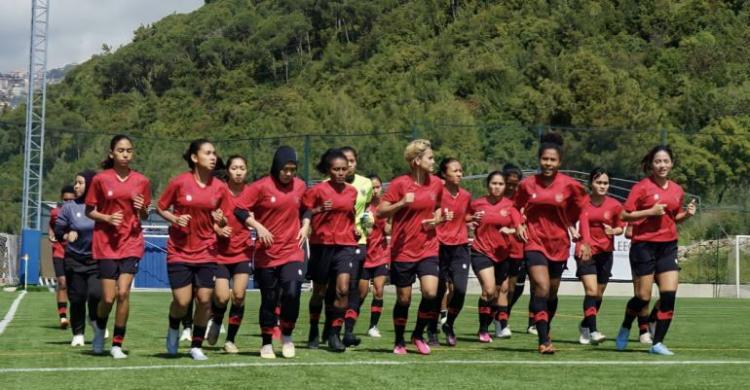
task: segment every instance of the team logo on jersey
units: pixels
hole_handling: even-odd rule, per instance
[[[114,196],[113,195],[113,191],[111,190],[110,190],[107,192],[107,196],[110,197]]]
[[[469,268],[466,266],[468,265],[464,263],[463,265],[462,263],[462,268],[465,269]]]
[[[300,276],[304,275],[303,274],[302,270],[298,270],[298,275]]]
[[[653,198],[658,201],[660,198],[659,194],[654,194]]]
[[[604,219],[609,219],[611,215],[609,211],[605,211],[603,217],[604,215]]]
[[[434,194],[430,194],[430,199],[434,201],[436,200],[437,196],[437,195],[433,193]]]
[[[536,199],[537,198],[537,194],[536,193],[532,193],[531,196],[532,199]]]
[[[564,199],[563,194],[559,193],[557,194],[556,194],[554,198],[557,203],[561,203]]]
[[[83,215],[79,212],[77,212],[76,215],[77,218],[81,218],[82,216]]]
[[[186,194],[186,198],[185,196],[187,202],[192,202],[192,197],[189,193],[187,196]]]
[[[271,196],[270,201],[271,203],[275,203],[276,202],[276,198],[275,196]]]
[[[503,217],[507,217],[508,215],[509,214],[507,209],[501,209],[500,211],[500,215]]]

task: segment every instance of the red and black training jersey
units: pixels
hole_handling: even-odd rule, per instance
[[[65,256],[65,244],[63,241],[57,240],[51,243],[52,249],[52,255],[53,259],[63,259]],[[62,207],[54,207],[50,212],[49,228],[54,231],[56,221],[60,211]]]
[[[232,233],[229,238],[220,236],[217,238],[218,262],[226,264],[233,264],[253,259],[254,244],[252,239],[250,230],[246,227],[244,223],[238,220],[234,214],[234,210],[240,205],[240,200],[246,196],[250,186],[245,185],[240,193],[235,196],[230,189],[226,186],[226,196],[224,196],[220,207],[227,220],[227,225],[232,228]]]
[[[212,212],[218,209],[226,193],[226,184],[215,178],[211,178],[205,186],[200,186],[196,181],[192,172],[186,172],[179,175],[170,181],[159,199],[158,206],[162,211],[172,207],[175,216],[190,215],[191,219],[186,227],[181,227],[176,224],[172,224],[169,229],[169,238],[167,248],[167,262],[202,263],[212,263],[217,261],[217,236],[213,228],[214,223]]]
[[[372,230],[367,237],[367,250],[364,268],[372,268],[390,263],[391,255],[386,233],[385,230],[387,222],[387,218],[376,218],[377,209],[377,205],[370,205],[368,208],[371,218],[375,218]]]
[[[625,224],[621,219],[621,215],[623,208],[619,201],[605,195],[603,203],[598,206],[594,205],[589,197],[584,210],[588,217],[591,237],[591,254],[594,255],[605,252],[612,252],[614,249],[614,237],[606,234],[605,225],[609,225],[613,228],[624,228]],[[576,254],[580,253],[580,241],[576,246]]]
[[[355,219],[355,203],[359,191],[353,186],[344,182],[343,187],[337,190],[334,183],[328,180],[319,183],[306,190],[303,197],[303,205],[305,209],[312,209],[318,207],[322,207],[324,202],[331,201],[333,206],[327,211],[322,211],[312,216],[311,221],[312,232],[309,243],[323,245],[357,246]]]
[[[511,240],[514,238],[500,232],[499,229],[503,227],[514,228],[519,225],[521,221],[520,214],[509,198],[503,198],[494,204],[490,202],[487,196],[485,196],[472,201],[471,208],[473,212],[485,212],[475,231],[475,236],[472,245],[473,250],[483,254],[495,262],[501,262],[510,256],[511,248]]]
[[[121,223],[118,227],[105,222],[96,221],[93,233],[92,244],[92,254],[94,259],[112,259],[139,258],[143,256],[145,243],[139,213],[134,207],[133,199],[140,194],[144,200],[144,207],[148,207],[151,202],[151,196],[150,181],[141,173],[131,170],[125,179],[120,179],[114,169],[108,169],[99,173],[93,178],[85,200],[87,206],[94,207],[101,213],[110,215],[121,211],[123,218]]]
[[[254,263],[256,268],[272,268],[292,262],[304,262],[304,254],[298,243],[297,236],[301,227],[301,220],[302,198],[306,187],[303,181],[295,177],[289,185],[282,185],[271,177],[267,176],[251,184],[248,190],[240,201],[241,208],[246,209],[254,213],[255,219],[261,224],[268,229],[273,236],[273,243],[269,248],[259,241],[256,242]]]
[[[547,187],[543,184],[541,175],[536,175],[524,178],[519,185],[516,195],[515,205],[518,210],[525,210],[528,241],[525,245],[525,251],[539,251],[551,261],[567,261],[571,244],[568,228],[580,221],[580,232],[583,242],[590,243],[588,220],[582,213],[587,201],[587,195],[583,186],[570,177],[558,172],[551,183]]]
[[[439,242],[445,245],[463,245],[468,243],[468,228],[466,222],[466,217],[469,212],[469,207],[472,200],[471,193],[460,187],[455,197],[448,191],[447,187],[444,187],[442,194],[440,206],[444,217],[448,211],[452,211],[454,214],[452,221],[447,221],[437,226],[437,231]]]
[[[658,203],[665,204],[665,214],[661,216],[654,216],[643,219],[634,224],[632,242],[668,242],[678,240],[676,217],[681,210],[684,199],[684,190],[677,184],[669,179],[666,188],[659,187],[650,176],[634,185],[624,205],[624,209],[629,212],[649,209]]]
[[[416,262],[429,257],[438,256],[439,244],[436,229],[423,227],[422,222],[433,218],[433,212],[440,206],[443,186],[442,181],[436,176],[429,174],[424,184],[417,184],[409,174],[397,177],[390,183],[387,191],[383,197],[383,201],[394,203],[398,202],[408,193],[414,193],[414,202],[406,205],[397,211],[392,218],[392,237],[391,246],[392,260],[398,262]]]

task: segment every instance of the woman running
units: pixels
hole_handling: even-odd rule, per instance
[[[229,314],[227,334],[223,349],[227,353],[235,354],[239,352],[234,342],[244,315],[246,291],[252,266],[254,246],[250,230],[234,216],[234,210],[239,204],[239,200],[247,196],[250,187],[246,185],[247,171],[247,163],[245,158],[234,154],[228,158],[226,167],[228,191],[221,205],[221,209],[227,220],[227,225],[222,228],[217,227],[218,244],[218,258],[212,306],[212,315],[209,325],[207,339],[208,345],[215,345],[218,339],[222,322],[230,299],[232,303]]]
[[[471,202],[471,208],[475,214],[478,222],[472,247],[471,261],[473,269],[482,287],[482,294],[478,301],[479,323],[479,342],[486,343],[492,342],[488,328],[493,319],[493,314],[502,309],[498,304],[498,291],[502,289],[506,294],[504,304],[507,310],[507,288],[509,268],[512,264],[509,259],[512,235],[516,232],[514,227],[520,225],[521,220],[520,214],[513,205],[513,201],[504,196],[505,190],[505,179],[501,171],[494,171],[487,176],[486,183],[488,194]]]
[[[368,208],[368,213],[374,220],[370,223],[365,224],[367,231],[367,249],[366,258],[359,282],[359,292],[360,302],[364,302],[370,288],[370,282],[372,282],[373,298],[371,303],[370,322],[368,329],[368,336],[380,339],[381,335],[377,327],[382,312],[385,281],[390,271],[390,250],[388,239],[391,227],[388,219],[375,217],[382,193],[382,179],[376,175],[369,175],[373,188],[372,200]]]
[[[248,226],[257,231],[254,265],[255,280],[258,284],[261,294],[261,302],[259,320],[262,336],[261,358],[271,359],[276,357],[272,344],[274,327],[279,323],[282,334],[282,355],[286,358],[293,358],[296,350],[291,336],[299,314],[300,296],[300,288],[303,277],[304,254],[302,248],[310,232],[310,218],[305,214],[300,222],[305,183],[296,176],[298,164],[296,152],[291,147],[283,146],[276,150],[269,175],[253,183],[239,202],[240,207],[235,209],[235,215]],[[281,304],[279,315],[274,312],[279,300]]]
[[[554,348],[549,337],[549,328],[558,306],[557,292],[568,257],[571,243],[569,234],[582,237],[581,258],[585,261],[590,260],[589,232],[588,221],[582,211],[585,206],[587,197],[584,187],[568,176],[558,172],[562,159],[562,139],[558,134],[551,133],[544,136],[539,151],[540,173],[523,179],[519,186],[516,196],[516,209],[525,211],[526,221],[525,225],[519,225],[517,233],[525,244],[525,257],[528,273],[532,283],[532,307],[539,342],[538,351],[543,354],[554,354]],[[581,226],[576,230],[575,225],[578,220]]]
[[[437,298],[440,303],[447,291],[448,284],[452,284],[452,292],[446,306],[448,312],[446,320],[442,327],[448,346],[456,346],[456,338],[453,328],[455,321],[463,306],[468,282],[469,268],[471,261],[468,244],[468,230],[467,223],[473,219],[469,211],[472,199],[471,194],[460,186],[463,174],[461,163],[456,158],[446,158],[440,162],[438,175],[444,182],[444,187],[441,199],[441,207],[443,214],[448,221],[437,227],[437,233],[440,244],[439,251],[439,260],[440,272]],[[439,306],[435,318],[430,322],[428,334],[428,345],[439,345],[437,328],[439,312]]]
[[[347,332],[342,342],[341,337],[341,329],[344,324],[346,312],[349,307],[349,294],[356,294],[355,290],[350,292],[350,278],[356,277],[355,260],[357,245],[355,218],[355,204],[358,192],[354,187],[346,182],[348,167],[346,156],[340,149],[329,149],[322,156],[316,168],[322,174],[328,176],[329,180],[324,181],[308,189],[303,198],[303,206],[312,213],[312,233],[310,239],[310,259],[307,276],[315,285],[314,294],[309,305],[313,308],[313,300],[320,302],[325,298],[325,304],[330,309],[331,327],[327,340],[329,348],[335,352],[343,352],[347,347],[358,344],[351,332]],[[316,325],[311,327],[308,344],[312,349],[316,347],[318,336],[312,332],[318,330]]]
[[[613,264],[614,236],[624,233],[624,224],[621,220],[622,206],[617,200],[607,196],[609,188],[609,174],[603,168],[596,168],[589,174],[589,185],[591,189],[591,195],[583,211],[588,215],[591,238],[591,258],[588,262],[582,260],[576,255],[577,267],[577,274],[583,285],[585,292],[583,303],[583,310],[584,316],[580,326],[580,332],[579,343],[586,345],[593,343],[598,344],[605,340],[606,336],[597,330],[597,314],[600,309],[603,295],[610,277]],[[581,248],[577,245],[576,254]]]
[[[439,244],[435,227],[444,220],[440,209],[443,184],[439,178],[431,174],[434,164],[434,157],[430,142],[422,138],[409,143],[403,155],[410,168],[410,173],[395,178],[390,184],[378,207],[378,218],[392,218],[393,230],[391,245],[391,281],[397,288],[397,299],[393,312],[393,318],[395,330],[395,346],[393,352],[399,355],[406,354],[404,334],[411,302],[412,285],[419,276],[422,296],[418,311],[418,318],[411,338],[419,353],[425,355],[430,354],[430,348],[423,338],[424,330],[431,320],[436,319],[439,302],[437,292],[439,278]]]
[[[134,157],[134,146],[132,141],[127,135],[116,135],[111,139],[109,155],[102,165],[103,171],[95,176],[86,197],[86,206],[87,216],[95,221],[92,246],[94,259],[98,262],[102,293],[102,298],[98,306],[94,338],[92,342],[92,349],[95,354],[103,353],[105,332],[112,307],[116,300],[117,306],[110,355],[116,359],[123,359],[128,357],[122,350],[129,313],[129,296],[133,279],[138,269],[138,263],[144,254],[145,243],[140,220],[147,218],[151,199],[150,182],[146,177],[130,168],[130,164]]]
[[[74,336],[71,342],[71,346],[84,346],[84,336],[87,305],[89,320],[93,326],[96,319],[96,313],[101,295],[101,288],[97,263],[92,257],[92,239],[95,222],[86,216],[86,206],[84,201],[91,183],[96,173],[88,170],[77,174],[74,181],[75,200],[64,204],[57,218],[55,225],[55,236],[58,241],[66,240],[64,265],[66,281],[68,285],[68,297],[70,304],[71,329]]]
[[[56,297],[57,309],[59,320],[59,325],[61,329],[67,329],[69,325],[69,321],[67,317],[67,303],[68,299],[67,290],[67,284],[64,267],[65,247],[66,240],[64,239],[59,241],[55,236],[55,226],[58,215],[62,208],[63,204],[75,200],[75,191],[72,185],[66,185],[61,190],[61,198],[62,202],[52,209],[50,213],[48,236],[52,249],[53,264],[56,280]]]
[[[175,177],[168,184],[157,204],[157,212],[170,223],[167,251],[167,269],[173,296],[169,312],[169,326],[166,342],[167,353],[174,356],[178,353],[181,320],[186,314],[191,301],[195,298],[196,304],[191,346],[189,353],[194,360],[206,360],[207,356],[202,352],[202,345],[210,313],[216,265],[218,258],[215,225],[223,228],[226,224],[226,219],[219,206],[226,195],[226,185],[211,175],[218,161],[214,147],[207,139],[199,139],[192,142],[183,156],[190,170]]]
[[[630,252],[630,262],[637,291],[627,304],[624,321],[616,339],[616,348],[623,351],[627,346],[630,328],[634,319],[649,303],[651,297],[653,281],[657,283],[660,295],[656,316],[656,325],[649,353],[661,355],[674,355],[663,342],[670,325],[674,309],[678,284],[679,268],[677,261],[677,224],[685,221],[696,213],[697,206],[694,198],[683,210],[684,192],[679,185],[668,178],[673,167],[674,158],[671,148],[665,145],[660,145],[651,149],[642,161],[643,172],[649,176],[634,185],[625,203],[622,218],[625,222],[637,221],[633,228]]]
[[[509,267],[508,274],[507,291],[503,289],[498,291],[498,300],[503,299],[503,303],[508,302],[503,305],[499,302],[500,307],[496,314],[495,321],[495,337],[500,338],[509,338],[513,335],[508,324],[512,308],[523,293],[526,277],[526,271],[523,252],[524,248],[524,243],[515,236],[508,237],[510,246],[509,255]],[[505,164],[502,169],[502,172],[505,183],[505,189],[504,196],[514,202],[516,192],[519,184],[523,177],[523,173],[519,168],[512,164]],[[533,317],[530,317],[528,327],[532,326]]]

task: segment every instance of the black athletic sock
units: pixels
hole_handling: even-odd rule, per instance
[[[99,317],[97,314],[96,320],[96,324],[99,329],[106,329],[107,327],[108,317]]]
[[[583,306],[584,316],[582,323],[582,327],[587,328],[592,332],[597,331],[596,324],[596,320],[597,312],[596,301],[595,297],[589,295],[585,295],[583,302]]]
[[[639,331],[639,335],[642,335],[649,332],[649,318],[648,316],[644,316],[638,315],[637,318],[638,327]]]
[[[204,340],[204,336],[206,331],[206,326],[202,326],[194,325],[193,329],[192,336],[191,348],[202,348],[202,344]]]
[[[59,317],[60,318],[67,318],[67,302],[57,302],[57,309]]]
[[[508,320],[509,316],[508,314],[509,310],[509,306],[498,306],[495,318],[500,324],[502,330],[508,326]]]
[[[532,306],[534,314],[534,324],[538,333],[538,341],[539,345],[545,344],[549,342],[549,324],[548,301],[547,297],[538,297],[534,296],[532,299]]]
[[[171,316],[169,316],[169,325],[170,329],[177,330],[179,330],[180,324],[182,320],[181,318],[175,318]]]
[[[383,304],[384,303],[382,299],[377,299],[373,298],[371,305],[370,328],[377,326],[381,315],[382,314]]]
[[[122,347],[122,343],[123,344],[126,331],[126,327],[124,326],[120,327],[116,325],[115,324],[112,340],[112,346],[115,347]]]
[[[412,338],[423,339],[424,330],[427,326],[432,320],[436,320],[437,312],[435,309],[434,304],[440,304],[436,300],[436,298],[422,298],[418,310],[418,315],[416,324],[414,329],[412,333]]]
[[[223,307],[218,306],[215,302],[212,302],[212,319],[214,323],[218,326],[222,325],[223,319],[227,309],[226,305]]]
[[[232,305],[229,311],[228,327],[227,332],[226,341],[234,342],[244,316],[244,305],[238,306],[232,304]]]
[[[548,314],[549,316],[548,325],[551,330],[551,325],[552,321],[555,317],[558,306],[559,301],[557,297],[553,297],[555,298],[550,298],[548,301]]]
[[[319,336],[319,331],[318,327],[320,319],[323,306],[322,302],[319,303],[311,301],[308,306],[309,313],[310,329],[308,337],[309,341],[315,339]]]
[[[356,310],[350,308],[346,310],[344,318],[344,322],[345,334],[349,334],[353,333],[354,329],[358,316],[358,314]]]
[[[335,335],[340,335],[341,329],[344,324],[345,309],[336,307],[333,307],[331,311],[331,330]]]
[[[482,333],[488,332],[489,325],[492,321],[492,310],[490,302],[480,297],[478,300],[478,305],[479,327],[479,332]]]
[[[648,322],[656,322],[657,320],[657,313],[659,309],[659,303],[661,302],[656,302],[658,303],[654,305],[647,319]]]
[[[656,327],[653,342],[655,344],[662,343],[667,333],[673,317],[673,313],[676,299],[676,291],[668,291],[666,292],[660,292],[660,297],[659,308],[656,314]]]
[[[407,324],[409,311],[409,305],[401,305],[397,302],[394,307],[393,312],[393,319],[395,335],[395,344],[398,345],[405,346],[405,341],[404,337],[405,329]]]
[[[626,306],[626,310],[624,319],[622,324],[622,328],[631,329],[632,323],[638,315],[643,308],[648,305],[648,301],[644,301],[637,297],[632,297],[628,302]]]

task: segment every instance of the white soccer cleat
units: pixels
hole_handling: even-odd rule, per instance
[[[74,335],[70,344],[73,347],[84,346],[85,344],[85,339],[84,335],[80,334],[78,335]]]
[[[209,320],[208,326],[207,329],[206,340],[208,344],[212,346],[216,344],[218,340],[220,331],[220,326],[213,321],[214,320]]]
[[[115,359],[124,359],[128,358],[128,355],[127,355],[123,352],[121,347],[115,346],[113,346],[110,351],[110,355]]]
[[[512,334],[512,332],[509,326],[507,327],[506,327],[501,330],[499,335],[496,335],[497,338],[503,339],[507,339],[511,338]]]
[[[374,326],[368,330],[368,336],[375,338],[380,338],[382,337],[380,332],[378,328],[375,326]]]
[[[59,319],[59,327],[64,330],[68,328],[70,324],[69,320],[65,317],[63,317]]]
[[[639,336],[639,340],[641,344],[653,344],[653,341],[650,333],[649,332],[645,332],[647,333],[644,333]]]
[[[103,353],[104,349],[105,329],[101,329],[95,324],[93,324],[94,334],[92,341],[92,352],[98,355]]]
[[[189,350],[189,353],[192,359],[198,361],[203,361],[208,360],[208,358],[203,352],[201,348],[194,347]]]
[[[295,350],[295,346],[292,340],[292,336],[282,336],[282,356],[285,358],[294,358],[296,354]]]
[[[496,338],[500,338],[500,336],[502,332],[502,327],[499,320],[493,320],[493,323],[495,328],[494,335]]]
[[[192,328],[187,327],[189,328],[184,328],[179,338],[179,341],[188,341],[188,342],[192,341]]]
[[[273,349],[273,345],[271,344],[266,344],[261,347],[260,352],[260,357],[264,359],[275,359],[276,357],[275,353]]]
[[[538,335],[538,332],[535,325],[532,325],[527,328],[527,333],[530,334],[534,335]]]
[[[579,327],[579,332],[580,334],[579,339],[579,343],[583,345],[587,345],[591,344],[591,336],[590,329],[585,327]]]
[[[239,349],[238,348],[234,343],[230,341],[226,341],[224,344],[223,348],[224,352],[225,352],[229,354],[235,354],[239,353]]]
[[[602,333],[598,331],[593,331],[595,332],[591,332],[591,341],[596,344],[602,343],[602,342],[606,340],[606,336]]]
[[[166,346],[167,354],[173,356],[177,355],[178,350],[179,346],[179,339],[180,335],[179,330],[175,329],[169,328],[166,338]]]

